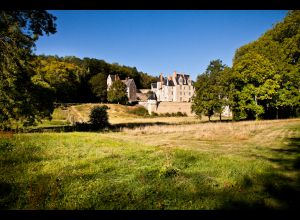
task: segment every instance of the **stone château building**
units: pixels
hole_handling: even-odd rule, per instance
[[[175,71],[172,76],[164,77],[163,78],[163,74],[160,74],[159,81],[160,82],[152,83],[151,86],[151,90],[156,94],[157,100],[158,101],[179,102],[191,102],[192,97],[193,97],[195,90],[193,83],[194,83],[191,79],[190,75],[183,74],[179,74]]]

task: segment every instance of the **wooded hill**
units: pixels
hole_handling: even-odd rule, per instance
[[[114,75],[118,74],[121,79],[125,79],[127,77],[133,78],[138,89],[146,89],[151,87],[151,83],[157,81],[157,78],[143,72],[138,71],[136,67],[132,67],[121,65],[117,63],[108,63],[103,60],[92,58],[85,58],[81,59],[74,56],[67,56],[63,57],[39,55],[34,57],[32,61],[36,74],[33,78],[34,81],[39,81],[44,84],[46,84],[52,89],[55,102],[78,102],[82,103],[93,102],[107,102],[107,76],[110,74]]]

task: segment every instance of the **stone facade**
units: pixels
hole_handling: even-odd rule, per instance
[[[133,79],[127,78],[125,80],[121,80],[126,86],[127,89],[126,90],[129,103],[130,102],[137,101],[137,97],[136,92],[137,94],[137,88],[135,83]],[[107,79],[107,90],[109,90],[113,82],[120,79],[118,75],[109,75]]]
[[[109,90],[113,82],[117,80],[121,80],[120,79],[118,75],[108,75],[107,80],[107,92]]]
[[[161,73],[159,79],[161,81],[154,83],[151,84],[151,91],[152,91],[156,94],[157,100],[158,101],[179,102],[191,102],[191,100],[194,94],[195,90],[190,75],[182,74],[177,74],[175,71],[172,76],[164,77]]]

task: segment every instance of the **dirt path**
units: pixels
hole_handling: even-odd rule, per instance
[[[72,122],[71,123],[71,124],[75,124],[77,122],[81,123],[85,121],[80,112],[73,106],[71,106],[70,108],[69,106],[68,121]]]

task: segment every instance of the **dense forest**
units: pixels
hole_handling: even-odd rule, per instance
[[[46,11],[30,10],[25,11],[0,11],[0,121],[0,129],[4,129],[8,128],[17,121],[21,125],[30,125],[44,118],[51,118],[55,102],[107,102],[107,84],[106,79],[109,74],[118,74],[121,80],[127,77],[133,78],[138,89],[150,88],[150,84],[156,81],[156,78],[145,73],[139,71],[134,67],[123,66],[116,63],[110,64],[102,60],[91,58],[85,58],[81,59],[74,56],[59,57],[55,56],[35,55],[32,50],[40,36],[56,34],[56,17]]]
[[[204,74],[199,75],[195,84],[196,92],[192,109],[199,116],[204,115],[211,116],[214,114],[219,114],[227,104],[232,111],[234,120],[249,119],[270,119],[295,117],[300,115],[300,11],[289,11],[283,21],[278,23],[271,29],[265,33],[258,39],[237,49],[233,59],[233,64],[231,68],[223,65],[221,60],[215,60],[211,61]]]
[[[110,64],[104,61],[93,58],[85,58],[81,59],[74,56],[67,56],[63,57],[39,55],[40,56],[33,56],[32,63],[36,73],[32,78],[35,82],[39,81],[48,85],[52,89],[55,101],[58,102],[80,102],[84,103],[89,102],[107,102],[107,78],[109,74],[115,75],[118,74],[121,80],[127,78],[125,77],[133,78],[138,89],[147,89],[151,87],[151,83],[157,81],[157,78],[140,71],[135,68],[117,64],[117,63]]]

